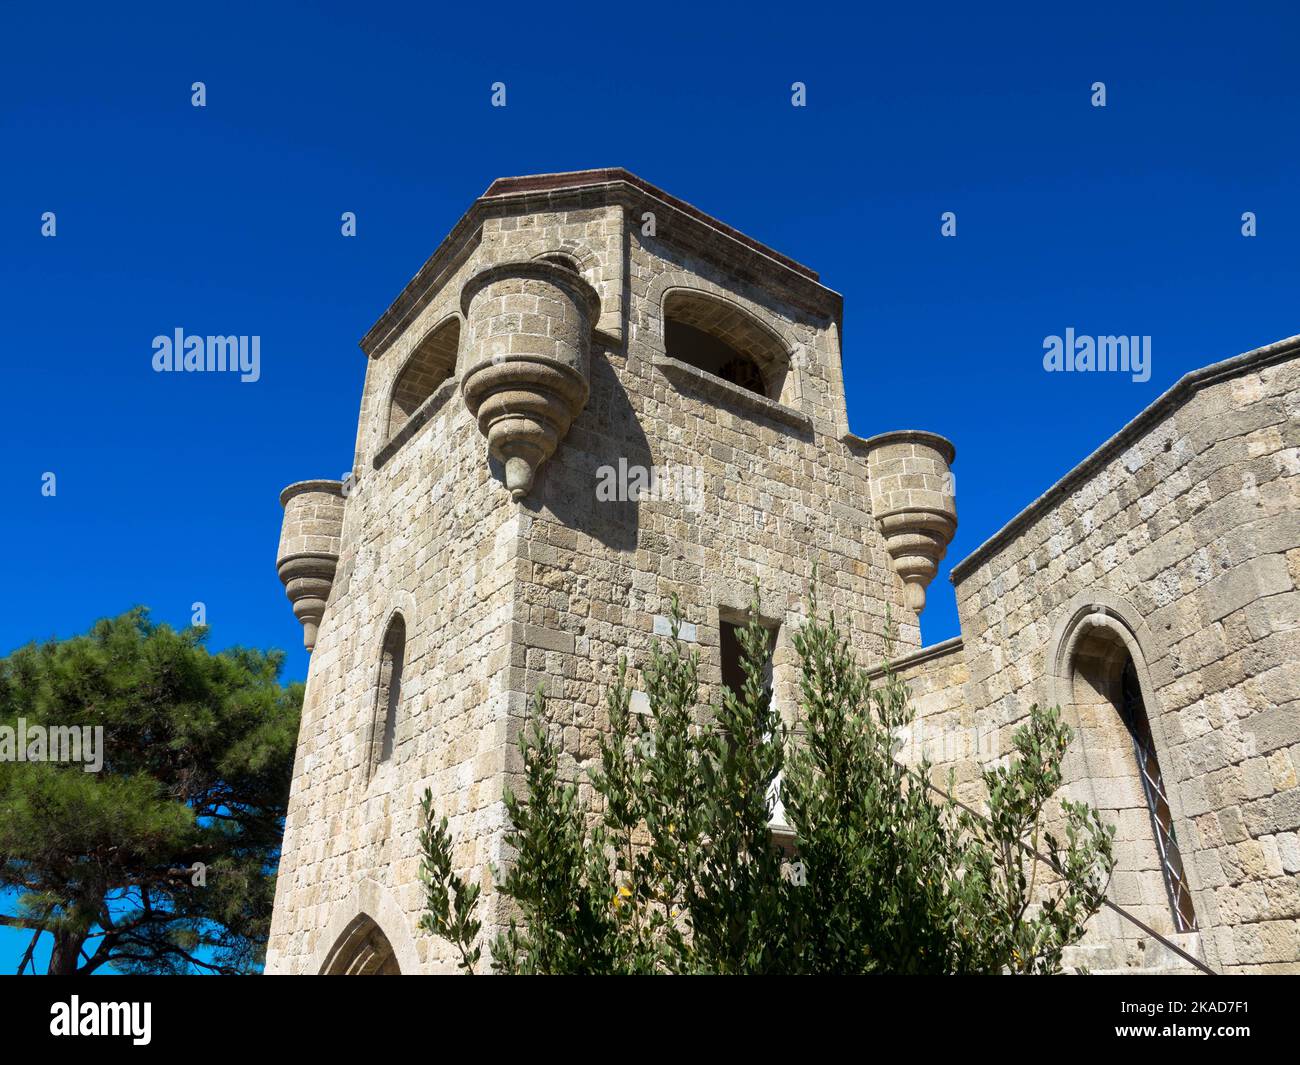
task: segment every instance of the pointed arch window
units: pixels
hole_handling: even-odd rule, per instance
[[[1138,813],[1149,822],[1151,849],[1131,850],[1128,856],[1121,856],[1117,871],[1150,886],[1140,891],[1144,900],[1155,899],[1162,881],[1169,909],[1142,902],[1151,908],[1146,919],[1158,927],[1167,918],[1175,933],[1191,932],[1198,928],[1192,896],[1180,853],[1171,808],[1144,697],[1141,674],[1124,625],[1099,607],[1076,628],[1068,646],[1069,680],[1074,708],[1079,717],[1089,775],[1100,784],[1107,784],[1108,799],[1097,804],[1103,813],[1118,819]]]
[[[402,615],[396,614],[389,623],[382,645],[377,688],[372,718],[370,762],[371,772],[391,759],[394,750],[401,697],[406,639],[406,628]]]

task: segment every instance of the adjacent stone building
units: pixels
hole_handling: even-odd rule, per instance
[[[909,752],[953,769],[964,797],[977,799],[978,768],[1007,751],[1007,737],[1033,701],[1061,703],[1081,733],[1069,786],[1107,812],[1121,832],[1115,899],[1222,970],[1300,968],[1300,713],[1295,657],[1300,549],[1296,338],[1189,376],[954,570],[964,638],[922,649],[917,615],[956,526],[949,441],[911,429],[863,439],[849,432],[841,367],[841,299],[810,270],[620,169],[498,179],[466,214],[362,342],[368,363],[351,478],[287,487],[278,568],[312,654],[267,964],[268,972],[434,972],[452,968],[443,944],[415,931],[422,904],[417,840],[420,796],[427,786],[450,819],[458,865],[490,884],[490,865],[504,861],[503,785],[518,782],[517,737],[532,689],[545,687],[548,715],[576,775],[592,760],[602,725],[603,695],[624,652],[636,667],[667,629],[670,599],[679,596],[702,656],[707,698],[725,681],[755,577],[763,590],[759,613],[774,633],[773,689],[784,714],[793,714],[796,694],[791,638],[815,564],[825,605],[834,610],[866,663],[884,657],[887,611],[898,629],[894,654],[920,708]],[[1164,964],[1151,942],[1103,916],[1077,959],[1099,969]],[[489,890],[483,914],[490,930],[501,914]]]
[[[1009,736],[1032,704],[1060,706],[1078,733],[1067,775],[1070,793],[1100,809],[1118,829],[1112,900],[1224,973],[1300,971],[1300,530],[1300,337],[1293,337],[1189,374],[952,570],[963,636],[905,658],[897,667],[911,683],[918,709],[911,754],[926,753],[940,774],[953,769],[961,799],[979,800],[978,768],[1009,749]],[[1183,963],[1157,942],[1113,914],[1102,914],[1076,959],[1100,970],[1179,967]]]

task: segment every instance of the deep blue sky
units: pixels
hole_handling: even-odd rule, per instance
[[[709,6],[691,5],[528,5],[6,5],[0,15],[0,302],[6,382],[0,395],[6,608],[0,616],[0,654],[33,638],[82,632],[94,619],[146,603],[158,618],[185,625],[194,600],[205,602],[214,648],[236,643],[290,648],[288,676],[305,675],[300,630],[274,572],[281,486],[306,477],[339,477],[350,465],[365,360],[356,343],[476,196],[497,176],[621,165],[817,270],[845,298],[844,361],[852,427],[863,436],[898,427],[930,428],[955,440],[960,527],[922,622],[927,643],[958,632],[948,569],[1186,371],[1300,331],[1300,106],[1294,59],[1300,21],[1292,4],[1073,4],[1071,13],[975,6]],[[262,336],[261,381],[151,372],[151,338],[180,326],[191,332]],[[1042,339],[1071,327],[1085,334],[1148,334],[1154,339],[1151,380],[1044,373]],[[957,212],[958,237],[940,238],[941,212]],[[508,107],[489,107],[491,82],[508,84]],[[338,216],[356,211],[360,235],[343,239]],[[1241,212],[1258,214],[1259,237],[1241,237]],[[807,83],[808,107],[790,107],[790,84]],[[40,236],[42,212],[57,212],[58,237]],[[205,81],[209,106],[191,107],[190,84]],[[1108,106],[1089,106],[1092,82],[1106,82]],[[43,472],[57,473],[57,497],[40,495]]]

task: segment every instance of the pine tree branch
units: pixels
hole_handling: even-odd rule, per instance
[[[0,926],[19,928],[27,930],[44,931],[45,927],[43,921],[37,921],[33,919],[4,915],[0,915]]]
[[[32,961],[35,947],[44,931],[41,927],[35,930],[31,940],[23,956],[17,969],[17,975],[22,975],[24,970]],[[33,973],[35,970],[33,963]]]

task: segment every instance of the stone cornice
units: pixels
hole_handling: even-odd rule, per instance
[[[656,214],[658,238],[718,264],[739,279],[758,284],[808,311],[840,320],[842,296],[821,284],[817,273],[619,167],[593,170],[497,179],[471,206],[359,344],[370,358],[382,352],[407,325],[429,293],[436,290],[471,247],[487,217],[618,204],[627,209],[653,210]]]
[[[312,491],[326,492],[340,497],[344,497],[342,481],[331,479],[310,479],[292,483],[285,487],[279,495],[280,504],[284,507],[291,498],[302,493]]]
[[[964,646],[963,636],[956,636],[935,644],[916,650],[895,660],[879,663],[865,671],[873,680],[884,674],[887,667],[892,673],[897,673],[906,668],[923,664],[962,651]]]
[[[950,581],[956,586],[998,550],[1012,540],[1161,421],[1206,387],[1287,359],[1300,354],[1300,335],[1295,335],[1185,374],[1171,387],[1080,463],[1061,478],[965,558],[953,566],[950,573]]]
[[[840,439],[856,448],[868,450],[889,443],[919,443],[933,448],[942,453],[950,465],[955,462],[955,446],[950,440],[930,431],[909,429],[889,431],[864,438],[851,433],[842,434]]]
[[[627,185],[654,199],[765,256],[813,281],[819,281],[819,273],[789,257],[785,256],[695,207],[621,168],[606,168],[583,171],[495,179],[482,198],[499,198],[507,196],[523,196],[525,201],[536,200],[540,206],[551,206],[550,194],[595,186]]]

